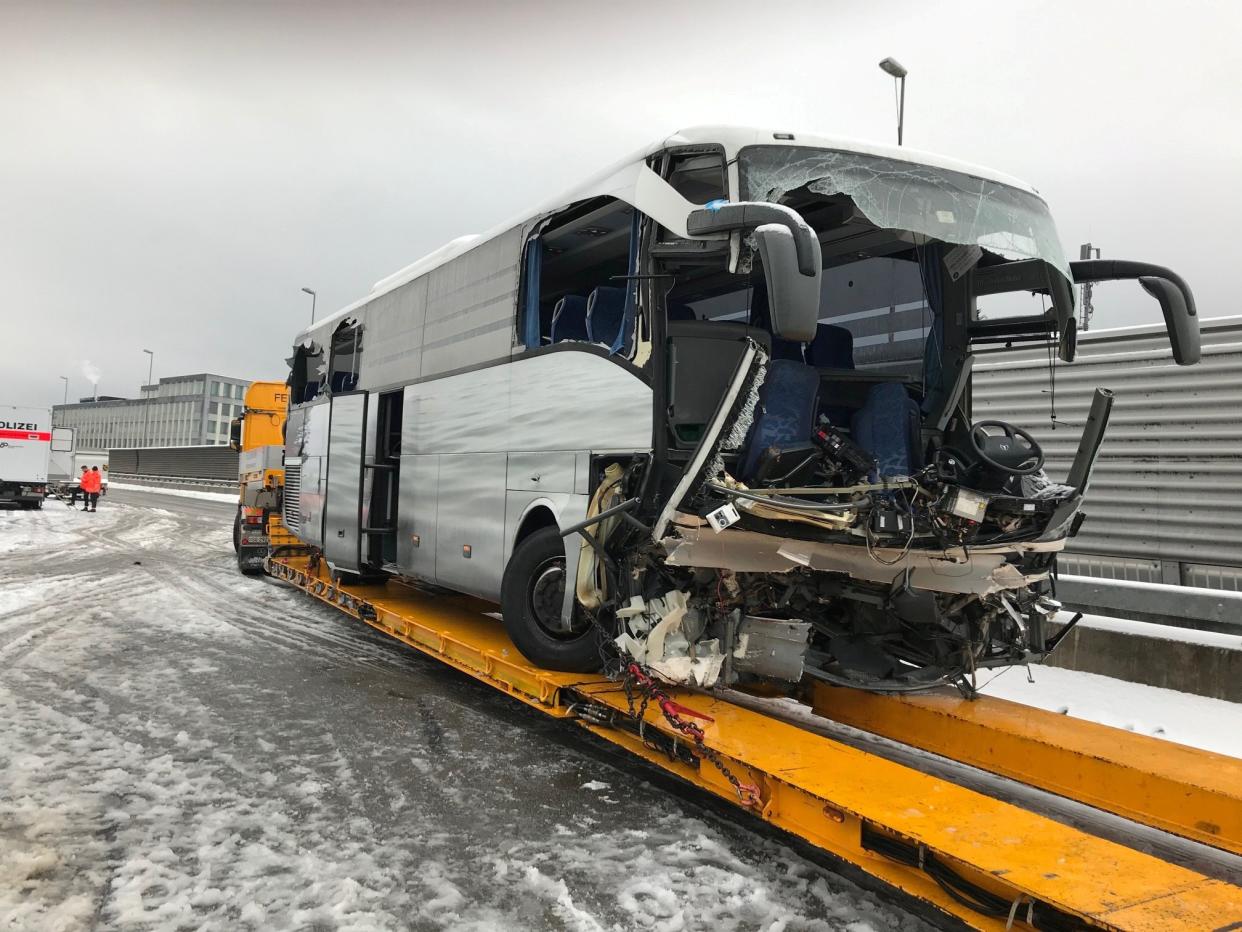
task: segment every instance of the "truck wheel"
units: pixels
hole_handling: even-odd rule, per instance
[[[235,516],[233,528],[233,545],[235,552],[240,552],[241,546],[241,511],[240,506]]]
[[[600,631],[586,618],[577,618],[569,631],[562,630],[561,621],[566,559],[564,542],[556,527],[544,527],[525,538],[516,547],[505,570],[502,583],[501,604],[504,627],[516,647],[529,661],[543,668],[566,672],[593,672],[602,666]]]
[[[238,563],[239,570],[243,575],[250,576],[257,576],[266,573],[262,563],[256,565],[252,562],[244,560],[239,552]]]

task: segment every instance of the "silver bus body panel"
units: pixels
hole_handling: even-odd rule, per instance
[[[287,415],[283,457],[285,476],[281,512],[282,522],[289,531],[304,540],[301,511],[301,485],[303,465],[302,448],[308,409],[304,407],[291,408]]]
[[[406,386],[404,391],[401,469],[398,514],[397,564],[402,574],[495,601],[515,536],[532,508],[546,506],[561,526],[584,518],[589,499],[591,452],[603,450],[631,453],[650,451],[652,431],[651,390],[635,372],[590,351],[566,349]]]
[[[404,401],[402,455],[503,452],[619,450],[650,451],[652,435],[651,389],[634,371],[593,352],[573,348],[522,358],[502,364],[406,386]]]
[[[435,583],[437,528],[437,490],[439,479],[440,456],[435,455],[403,455],[401,459],[401,472],[398,500],[397,562],[402,574]]]
[[[426,378],[482,362],[508,357],[514,344],[516,299],[523,238],[520,228],[514,228],[478,245],[459,261],[450,262],[428,273],[427,313],[422,338],[422,377]]]
[[[545,452],[511,453],[508,462],[506,489],[513,492],[527,491],[540,493],[555,492],[575,492],[575,475],[579,457],[572,451],[549,451]]]
[[[438,584],[494,601],[499,596],[505,538],[505,478],[508,455],[500,452],[440,455],[436,503],[435,579]]]
[[[328,447],[327,492],[323,513],[324,537],[323,550],[325,558],[332,568],[357,573],[361,567],[363,467],[367,420],[367,392],[357,392],[333,396],[331,406]]]
[[[287,487],[285,491],[284,520],[303,542],[311,546],[323,547],[323,511],[324,497],[323,468],[327,452],[329,406],[325,400],[291,410],[287,426],[286,471],[296,470],[296,490]]]
[[[404,384],[422,377],[423,344],[427,305],[428,278],[422,277],[375,298],[353,315],[364,325],[363,365],[360,372],[359,387],[369,390],[384,386]]]

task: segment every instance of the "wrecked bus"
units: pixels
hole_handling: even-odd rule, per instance
[[[1040,445],[1019,424],[970,420],[972,348],[982,343],[1042,344],[1063,363],[1075,358],[1075,283],[1135,278],[1163,309],[1176,363],[1196,363],[1200,338],[1191,292],[1174,272],[1138,262],[1066,262],[1048,207],[1032,187],[994,172],[914,151],[797,134],[715,127],[682,131],[607,170],[550,204],[482,236],[463,237],[377,284],[369,296],[297,335],[291,360],[283,522],[341,577],[399,577],[497,602],[517,649],[541,667],[591,671],[625,656],[672,681],[701,686],[820,680],[891,692],[955,683],[967,691],[978,669],[1041,660],[1056,644],[1051,578],[1057,555],[1084,519],[1080,507],[1107,424],[1112,395],[1098,390],[1071,471],[1058,482],[1044,473]],[[1006,302],[1022,294],[1035,305],[1014,310]]]

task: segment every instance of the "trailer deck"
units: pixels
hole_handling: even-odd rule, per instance
[[[465,597],[430,593],[393,581],[380,585],[345,585],[331,578],[324,566],[303,555],[269,558],[268,572],[355,618],[554,717],[567,719],[666,771],[737,806],[973,928],[1216,930],[1242,928],[1242,889],[1227,880],[1179,865],[803,728],[724,697],[671,687],[648,690],[637,704],[634,689],[601,675],[573,675],[538,669],[524,660],[492,616],[494,607]],[[1027,709],[1020,716],[996,700],[976,701],[954,714],[932,701],[849,695],[849,690],[823,690],[812,696],[816,711],[1028,784],[1098,805],[1141,822],[1236,853],[1242,829],[1236,761],[1112,729]]]

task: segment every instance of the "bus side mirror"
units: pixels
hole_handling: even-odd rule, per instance
[[[820,251],[818,241],[812,238],[817,259],[812,276],[805,274],[799,268],[798,253],[793,234],[786,226],[775,224],[766,224],[755,229],[755,236],[764,269],[768,293],[772,330],[775,336],[794,342],[810,342],[816,335],[820,308],[821,276],[818,257]]]
[[[787,340],[806,343],[814,338],[818,321],[822,266],[821,248],[815,232],[797,212],[787,206],[762,202],[734,202],[718,201],[692,212],[687,216],[687,233],[693,237],[753,229],[766,278],[773,334]]]
[[[1192,365],[1199,362],[1201,354],[1201,338],[1194,297],[1187,283],[1173,271],[1153,264],[1123,260],[1098,260],[1071,261],[1070,266],[1076,283],[1122,280],[1137,280],[1141,286],[1159,302],[1165,321],[1175,361],[1180,365]]]
[[[1175,361],[1180,365],[1191,365],[1199,362],[1201,356],[1200,333],[1197,316],[1193,315],[1187,305],[1186,294],[1173,282],[1166,278],[1145,276],[1138,279],[1140,286],[1158,301],[1164,317]]]

